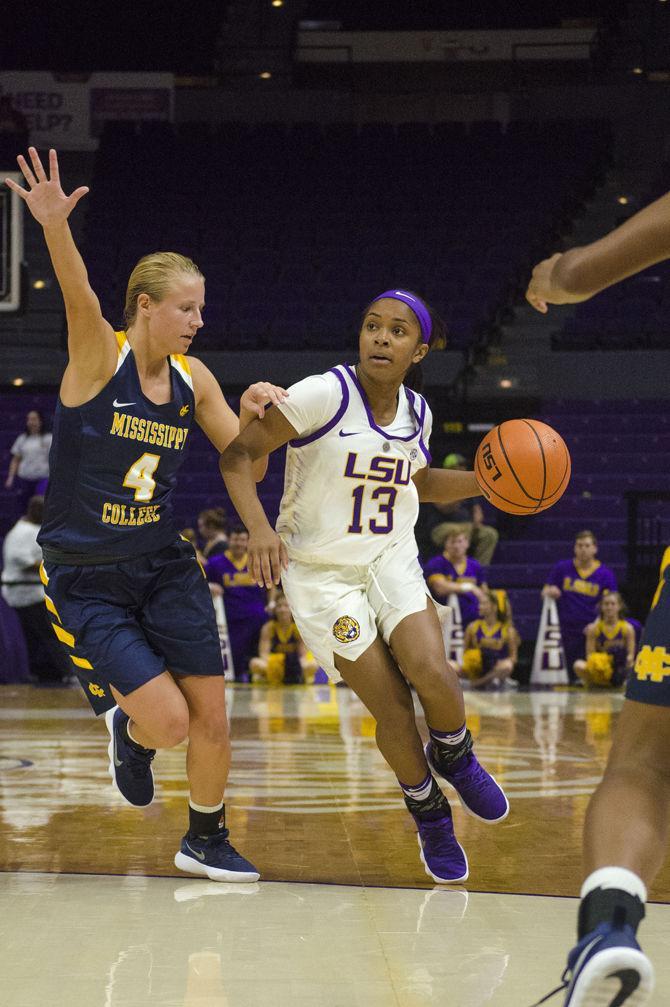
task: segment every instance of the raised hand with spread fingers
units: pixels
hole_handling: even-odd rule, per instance
[[[6,177],[5,184],[23,200],[33,216],[42,227],[47,228],[57,226],[66,221],[78,203],[89,191],[88,187],[80,186],[67,196],[61,187],[57,154],[53,148],[49,152],[49,177],[46,172],[36,148],[30,147],[28,151],[32,168],[23,155],[18,155],[17,161],[29,189],[24,188],[12,179]]]

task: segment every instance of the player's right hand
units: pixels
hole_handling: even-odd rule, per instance
[[[33,146],[28,150],[33,169],[21,154],[16,158],[28,186],[27,190],[11,179],[6,178],[4,183],[25,202],[34,218],[45,228],[53,227],[65,222],[80,199],[89,192],[89,188],[84,186],[77,188],[71,195],[65,196],[60,183],[57,155],[54,149],[49,150],[49,166],[50,178],[48,178],[37,151]]]
[[[266,531],[250,532],[248,547],[248,554],[249,568],[251,575],[257,584],[268,589],[280,583],[282,569],[286,569],[288,565],[288,555],[285,544],[269,525]]]
[[[536,265],[533,270],[531,279],[526,292],[526,299],[531,306],[541,313],[546,314],[548,310],[548,303],[559,304],[564,302],[552,283],[552,274],[555,264],[561,257],[561,253],[557,253],[549,258],[544,260]]]

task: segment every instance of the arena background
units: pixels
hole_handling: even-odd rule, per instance
[[[504,418],[533,415],[558,428],[573,454],[573,479],[561,503],[536,518],[515,518],[484,509],[501,534],[488,582],[507,591],[524,642],[517,678],[527,683],[541,614],[540,589],[553,562],[570,554],[576,531],[592,528],[634,616],[643,622],[670,530],[670,420],[668,413],[670,266],[664,262],[585,303],[536,314],[522,298],[533,264],[550,253],[594,240],[670,187],[670,4],[660,0],[500,4],[241,0],[237,2],[90,7],[71,2],[3,13],[0,35],[0,175],[16,170],[15,155],[30,143],[58,149],[64,188],[91,187],[70,220],[107,318],[120,326],[126,277],[139,256],[162,247],[193,256],[208,280],[205,325],[193,349],[215,373],[234,407],[245,385],[260,378],[286,384],[355,356],[358,315],[371,296],[395,283],[421,292],[447,320],[450,345],[427,360],[424,389],[435,416],[432,452],[437,465],[450,452],[471,458],[484,431]],[[256,983],[242,970],[226,985],[212,963],[238,937],[188,937],[189,951],[169,964],[184,990],[144,988],[146,955],[159,957],[161,912],[141,878],[164,873],[170,857],[142,853],[129,873],[124,855],[154,828],[146,818],[141,835],[105,793],[102,817],[119,832],[114,851],[77,861],[76,844],[44,835],[66,812],[78,829],[91,827],[70,784],[59,783],[62,805],[45,808],[42,780],[19,775],[41,758],[67,780],[62,736],[95,775],[98,739],[75,698],[6,685],[0,694],[5,833],[0,880],[15,897],[15,934],[27,934],[31,898],[41,904],[40,872],[100,874],[111,892],[115,874],[137,874],[126,889],[155,927],[146,948],[137,934],[112,949],[102,985],[89,975],[85,994],[75,989],[82,975],[69,949],[41,931],[53,968],[64,954],[69,963],[62,1003],[210,1004],[313,1003],[372,1003],[517,1004],[533,944],[527,910],[509,948],[500,925],[489,959],[459,997],[441,967],[438,935],[468,915],[452,901],[431,932],[437,944],[422,959],[423,979],[408,961],[366,976],[358,983],[338,976],[343,960],[331,954],[318,976],[302,962],[292,987],[277,955],[269,956],[280,982]],[[581,815],[604,762],[620,698],[579,699],[564,693],[549,699],[477,700],[467,714],[489,728],[491,751],[503,762],[518,747],[543,767],[527,786],[536,821],[497,845],[486,837],[478,891],[574,896],[577,889]],[[18,226],[7,188],[0,186],[2,275],[0,285],[0,449],[4,463],[31,407],[51,416],[66,357],[64,307],[39,229],[27,212]],[[304,830],[304,794],[292,776],[295,765],[280,764],[286,790],[277,804],[270,787],[252,799],[242,786],[239,800],[248,837],[272,806],[273,879],[376,886],[390,899],[394,884],[424,893],[415,854],[386,850],[376,830],[392,813],[381,797],[346,809],[356,824],[336,835],[363,844],[370,857],[367,874],[356,858],[345,866]],[[360,768],[351,752],[371,741],[374,725],[326,688],[324,694],[257,695],[234,689],[233,724],[244,771],[285,758],[291,736],[344,739],[336,757],[355,777]],[[176,497],[179,520],[191,527],[202,508],[222,505],[233,516],[211,447],[196,433]],[[17,1005],[39,1003],[45,987],[31,972],[19,941],[13,979]],[[542,944],[525,1003],[563,966]],[[275,517],[282,489],[283,458],[273,456],[261,495]],[[14,491],[0,488],[0,535],[19,517]],[[571,911],[548,899],[542,927],[557,913],[568,934]],[[493,912],[477,901],[476,940],[484,940]],[[514,846],[521,833],[538,854],[530,867]],[[122,997],[116,969],[132,973],[135,992]],[[667,866],[654,897],[665,904],[670,896]],[[416,938],[415,917],[418,903],[398,912]],[[33,812],[42,832],[27,845],[25,830]],[[315,748],[297,746],[300,766],[315,757]],[[652,906],[658,944],[666,915]],[[272,910],[279,933],[288,902]],[[164,787],[165,807],[184,782]],[[372,758],[370,778],[385,769]]]

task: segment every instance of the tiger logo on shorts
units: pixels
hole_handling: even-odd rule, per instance
[[[353,642],[359,638],[360,634],[360,626],[357,620],[349,616],[342,616],[334,623],[332,631],[336,639],[342,643],[348,643]]]

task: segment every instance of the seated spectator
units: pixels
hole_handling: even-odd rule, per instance
[[[39,684],[65,684],[72,676],[74,669],[54,634],[45,604],[44,590],[39,575],[42,553],[37,537],[43,518],[44,501],[42,496],[34,496],[29,501],[26,513],[6,535],[3,546],[2,594],[7,604],[13,608],[20,621],[26,644],[31,675]]]
[[[484,512],[481,504],[475,500],[469,499],[446,504],[428,504],[423,506],[425,514],[422,524],[430,526],[430,537],[432,544],[438,548],[443,548],[448,533],[456,528],[463,529],[468,533],[470,540],[469,554],[483,566],[487,566],[491,563],[499,537],[497,529],[484,523]],[[442,464],[445,469],[467,470],[466,458],[459,454],[452,453],[446,456]]]
[[[250,667],[253,682],[267,682],[268,685],[312,683],[317,669],[317,664],[312,654],[307,651],[292,616],[288,601],[283,594],[278,594],[275,600],[274,617],[262,626],[257,657],[251,658]]]
[[[478,561],[467,556],[467,552],[470,540],[467,531],[461,526],[456,526],[448,532],[445,540],[443,553],[430,559],[424,567],[424,575],[433,598],[446,605],[450,594],[455,594],[459,601],[462,623],[464,627],[477,618],[480,602],[485,596],[484,590],[486,586],[483,569]]]
[[[519,637],[511,619],[511,611],[504,592],[497,593],[488,589],[483,592],[483,597],[479,604],[479,617],[468,625],[465,632],[462,676],[470,680],[472,688],[502,688],[514,671],[518,656]]]
[[[231,530],[229,537],[229,548],[222,554],[216,554],[208,558],[205,569],[212,591],[222,592],[236,682],[249,682],[249,661],[257,653],[260,631],[266,620],[266,591],[256,583],[249,570],[247,550],[248,532],[241,524]]]
[[[221,507],[203,510],[198,517],[198,531],[203,542],[202,553],[206,558],[216,555],[221,555],[225,553],[228,547],[228,540],[227,529],[228,525],[226,511]]]
[[[26,417],[26,431],[17,437],[11,449],[12,458],[5,484],[7,489],[18,488],[22,514],[31,496],[38,495],[44,496],[49,474],[49,453],[53,435],[46,431],[42,414],[37,410],[30,410]]]
[[[563,646],[570,680],[576,681],[574,669],[576,661],[585,659],[585,629],[597,617],[599,601],[607,592],[618,590],[614,573],[596,559],[598,544],[593,532],[586,530],[577,534],[574,545],[574,555],[572,559],[562,560],[555,564],[542,590],[543,597],[550,597],[557,600]]]
[[[616,688],[623,685],[634,665],[636,648],[635,630],[625,618],[625,607],[620,594],[616,591],[611,591],[603,596],[598,604],[599,618],[586,627],[586,660],[577,660],[574,665],[575,674],[585,686],[608,687]]]

